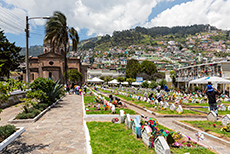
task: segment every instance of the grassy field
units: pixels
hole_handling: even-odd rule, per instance
[[[127,129],[124,124],[115,124],[111,122],[98,122],[92,121],[94,122],[87,122],[87,124],[89,131],[91,140],[90,143],[92,148],[93,154],[144,154],[155,153],[155,152],[154,148],[150,149],[145,145],[141,139],[137,139],[132,133],[132,129]],[[214,153],[202,147],[199,146],[195,148],[171,148],[171,153],[174,154],[182,154],[188,152],[191,154],[214,154]],[[160,129],[165,127],[159,126]]]
[[[104,89],[100,89],[98,90],[104,93],[113,93],[111,91],[103,90]]]
[[[105,111],[103,105],[101,104],[100,110],[96,110],[96,107],[90,106],[92,107],[89,107],[86,105],[94,103],[95,105],[94,98],[95,100],[95,96],[85,95],[87,96],[84,96],[85,109],[87,108],[90,110],[85,113],[88,114],[111,114],[111,110],[109,110]],[[117,108],[116,106],[115,110],[115,114],[119,114],[120,110],[124,110],[125,114],[136,114],[136,112],[130,109],[124,108],[120,107],[122,108]]]
[[[168,109],[166,110],[162,110],[158,109],[155,111],[153,111],[161,114],[179,114],[175,111],[172,111]],[[180,115],[195,115],[193,114],[197,115],[201,115],[202,113],[197,112],[189,110],[187,110],[183,109],[183,113]]]
[[[230,140],[230,132],[221,131],[219,130],[223,127],[221,122],[219,121],[215,122],[207,121],[180,121],[191,125],[194,127],[201,129],[201,130],[206,132],[208,133],[213,132],[217,134],[219,134],[215,136],[221,137],[225,137],[229,138],[229,142]],[[213,124],[217,125],[214,128]]]

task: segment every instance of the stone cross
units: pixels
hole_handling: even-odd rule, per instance
[[[216,122],[217,120],[217,116],[215,112],[214,111],[210,111],[207,115],[207,119],[208,121],[212,121]]]
[[[168,144],[163,136],[158,136],[155,140],[154,142],[154,146],[156,154],[170,154],[170,149]]]
[[[230,114],[225,115],[222,119],[222,125],[225,126],[229,123],[230,123]]]

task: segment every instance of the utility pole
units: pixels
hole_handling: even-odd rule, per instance
[[[26,55],[25,53],[26,58],[25,56],[26,62],[26,82],[30,83],[29,82],[29,58],[28,60],[29,55],[29,51],[28,47],[29,41],[28,43],[29,33],[29,22],[28,24],[29,19],[27,15],[26,17],[26,31],[25,29],[26,33]]]
[[[28,82],[30,82],[29,77],[29,71],[30,73],[29,68],[29,58],[28,60],[29,56],[29,20],[32,19],[50,19],[50,18],[49,16],[45,17],[34,17],[28,18],[30,17],[26,16],[26,30],[25,28],[26,34],[26,52],[25,56],[26,68],[26,82],[30,83]]]

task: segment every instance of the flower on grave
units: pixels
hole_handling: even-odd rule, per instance
[[[213,122],[213,127],[217,127],[216,126]]]
[[[133,121],[133,119],[130,119],[130,121]]]
[[[186,145],[187,147],[191,147],[193,146],[189,143],[187,143]]]
[[[197,144],[198,143],[194,141],[193,144]]]
[[[159,108],[160,109],[161,109],[160,105]]]
[[[203,140],[204,140],[204,136],[202,132],[199,132],[194,135],[196,136],[198,141]]]
[[[117,118],[113,118],[112,121],[114,123],[119,121],[119,119]]]
[[[164,110],[164,107],[162,107],[161,110]]]
[[[189,139],[187,140],[191,140],[191,138],[190,137],[186,135],[186,137]]]
[[[227,131],[227,127],[223,127],[222,126],[221,131]]]
[[[178,140],[182,139],[183,136],[182,135],[180,132],[174,132],[172,136],[174,139],[174,140],[178,141]]]
[[[186,141],[182,141],[182,144],[186,143]]]
[[[169,131],[167,130],[165,130],[165,133],[169,133]]]
[[[86,108],[86,112],[90,111],[88,110],[90,109]]]
[[[180,110],[178,113],[179,114],[181,114]]]
[[[178,147],[182,146],[179,142],[175,141],[174,144],[174,145]]]

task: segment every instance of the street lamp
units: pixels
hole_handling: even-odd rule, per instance
[[[50,17],[46,16],[48,17],[30,17],[30,19],[27,15],[26,18],[26,30],[25,28],[26,34],[26,52],[25,56],[26,64],[26,82],[30,83],[29,82],[29,64],[28,59],[29,51],[28,46],[29,42],[28,44],[29,32],[29,25],[28,21],[31,19],[50,19]]]

